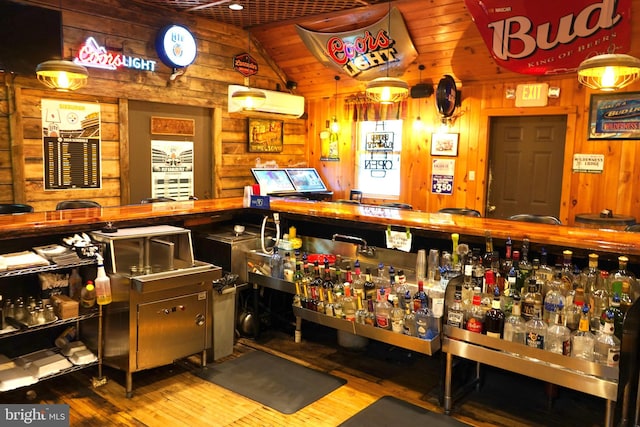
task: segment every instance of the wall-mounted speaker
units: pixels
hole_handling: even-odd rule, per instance
[[[420,83],[410,88],[410,94],[412,98],[427,98],[433,94],[434,90],[433,86],[425,83]]]

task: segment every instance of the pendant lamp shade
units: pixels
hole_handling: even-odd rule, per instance
[[[245,110],[254,110],[264,104],[266,100],[266,94],[262,91],[255,89],[249,88],[238,90],[231,95],[232,101],[241,107]]]
[[[620,54],[603,54],[586,59],[579,65],[578,72],[578,81],[582,84],[594,90],[609,91],[613,91],[618,90],[632,83],[640,78],[640,59],[628,55]]]
[[[379,77],[367,83],[366,90],[366,94],[368,98],[375,102],[385,104],[389,104],[401,101],[407,97],[409,92],[409,88],[407,83],[401,79],[389,77]]]
[[[48,87],[58,91],[69,91],[76,90],[86,85],[88,80],[88,70],[83,66],[70,61],[62,60],[48,60],[37,65],[36,72],[38,80]]]

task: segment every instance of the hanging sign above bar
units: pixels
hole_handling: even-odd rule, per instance
[[[96,40],[92,37],[88,37],[85,42],[80,48],[74,62],[87,67],[109,70],[116,70],[122,68],[126,68],[135,69],[143,71],[155,71],[156,61],[133,56],[129,56],[117,52],[109,51],[104,47],[98,44]]]
[[[574,72],[583,60],[599,54],[629,52],[631,41],[631,0],[584,0],[577,2],[550,0],[529,1],[525,0],[465,0],[465,4],[473,19],[492,56],[499,65],[507,69],[518,73],[535,75],[556,74]]]
[[[389,14],[377,22],[367,27],[348,32],[330,33],[312,31],[296,25],[297,32],[311,53],[323,64],[338,70],[358,80],[371,80],[378,77],[388,76],[399,76],[403,74],[405,69],[416,59],[417,53],[406,27],[404,20],[398,9],[392,8]]]

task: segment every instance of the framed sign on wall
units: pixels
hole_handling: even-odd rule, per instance
[[[458,152],[458,145],[459,133],[432,133],[431,150],[431,156],[457,156]]]
[[[249,143],[249,152],[282,152],[283,148],[283,126],[284,122],[281,120],[276,120],[249,118],[248,121]]]
[[[592,94],[590,99],[589,128],[589,139],[640,139],[640,92],[625,92],[627,93],[605,94]]]

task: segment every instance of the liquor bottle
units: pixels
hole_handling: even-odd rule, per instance
[[[96,295],[95,288],[93,282],[89,280],[86,286],[81,290],[80,305],[84,308],[90,308],[94,306],[96,302]]]
[[[365,300],[364,283],[364,278],[362,274],[360,265],[359,260],[354,261],[353,283],[352,288],[352,292],[353,296],[360,297],[363,301]]]
[[[79,273],[79,268],[73,268],[71,272],[68,280],[69,284],[69,297],[75,300],[79,300],[82,287],[83,280]]]
[[[309,286],[311,297],[311,309],[315,311],[319,311],[317,306],[321,295],[323,293],[322,289],[322,285],[323,281],[320,274],[319,261],[314,261],[313,275],[313,279],[310,281]]]
[[[480,288],[476,286],[476,291],[474,294],[472,301],[472,307],[466,321],[466,329],[472,332],[480,333],[484,333],[485,313],[481,306],[481,295]]]
[[[621,309],[620,298],[618,294],[614,294],[611,304],[607,310],[603,311],[600,321],[601,322],[601,326],[605,323],[606,311],[609,311],[613,313],[614,329],[614,334],[617,338],[622,339],[623,329],[623,325],[624,317],[625,313]]]
[[[618,366],[620,357],[620,339],[614,335],[615,328],[614,323],[614,313],[606,309],[605,322],[599,334],[597,334],[594,345],[594,358],[596,362],[609,366]]]
[[[112,303],[112,296],[110,280],[109,276],[106,274],[102,258],[98,256],[97,276],[94,282],[95,289],[96,301],[98,305],[106,305]]]
[[[371,278],[374,283],[377,289],[385,288],[385,293],[388,297],[391,294],[389,286],[390,286],[390,282],[389,278],[386,273],[384,263],[380,262],[377,267],[376,276]],[[393,289],[391,287],[391,292]]]
[[[365,299],[375,301],[377,298],[377,292],[375,284],[372,280],[370,269],[366,267],[365,272],[365,279],[363,285]]]
[[[553,317],[557,311],[559,306],[565,307],[565,299],[561,292],[560,287],[562,283],[559,273],[555,279],[547,283],[547,291],[544,297],[543,312],[543,319],[548,325],[552,325],[554,320]]]
[[[517,257],[517,251],[513,254],[515,255],[512,261],[513,263],[508,273],[504,282],[504,289],[501,298],[501,308],[505,313],[509,314],[511,311],[511,307],[513,303],[513,298],[515,294],[522,294],[518,284]]]
[[[340,302],[344,296],[344,280],[342,276],[342,271],[340,267],[336,266],[336,271],[335,280],[333,280],[333,284],[334,302]]]
[[[529,285],[527,291],[522,298],[522,315],[526,321],[531,320],[534,316],[535,304],[538,303],[542,308],[542,298],[540,293],[538,292],[536,280],[532,278],[529,281]]]
[[[327,316],[331,317],[335,317],[334,306],[333,293],[331,292],[327,292],[326,295],[327,295],[327,299],[325,303],[324,304],[324,314]]]
[[[334,317],[342,319],[344,316],[343,307],[343,303],[344,295],[343,295],[338,299],[337,295],[334,299],[333,304],[333,313]]]
[[[533,316],[531,319],[526,322],[526,335],[525,344],[530,347],[541,349],[544,349],[545,342],[545,338],[547,331],[547,324],[542,319],[542,303],[538,301],[534,303]]]
[[[633,300],[630,294],[630,285],[628,282],[624,282],[621,288],[622,288],[620,296],[620,308],[625,314],[633,304]]]
[[[303,307],[309,309],[313,309],[313,301],[311,297],[310,284],[313,279],[313,276],[310,270],[310,266],[306,259],[306,252],[303,256],[303,270],[301,284],[302,290],[304,297],[303,303]]]
[[[589,307],[585,304],[584,293],[581,287],[576,289],[572,299],[565,308],[565,317],[566,325],[570,330],[574,331],[578,329],[584,306]]]
[[[540,263],[538,268],[536,272],[537,276],[536,278],[542,280],[543,282],[547,282],[553,279],[554,275],[554,269],[548,265],[548,254],[546,248],[542,247],[540,250]]]
[[[303,296],[301,295],[300,282],[299,280],[294,280],[295,288],[295,293],[293,297],[292,304],[293,307],[302,307],[302,304]],[[296,271],[300,272],[299,265]]]
[[[293,282],[293,276],[295,269],[294,270],[295,262],[295,257],[292,262],[291,252],[286,252],[283,261],[283,279],[289,282]]]
[[[485,269],[482,263],[480,256],[477,256],[473,258],[472,280],[474,284],[474,287],[479,287],[481,290],[481,292],[484,292],[485,282],[484,284],[485,274]]]
[[[416,329],[418,338],[425,339],[429,340],[435,337],[438,332],[434,325],[435,321],[433,317],[430,309],[425,305],[415,312]]]
[[[270,258],[271,277],[278,279],[284,279],[284,265],[282,256],[279,254],[277,246],[273,246],[273,252]]]
[[[493,297],[495,287],[498,288],[498,292],[500,292],[500,288],[498,286],[495,281],[495,271],[492,269],[485,271],[485,290],[482,297],[482,306],[485,312],[491,308]]]
[[[493,246],[493,240],[490,231],[486,230],[485,233],[485,252],[482,258],[482,264],[485,269],[492,269],[492,258],[494,249]]]
[[[303,288],[303,273],[301,269],[301,264],[297,263],[295,267],[295,271],[293,276],[293,280],[295,284],[296,293],[294,296],[292,305],[296,307],[306,307],[306,297]]]
[[[407,304],[406,298],[407,294],[411,292],[406,283],[406,277],[403,271],[399,271],[398,277],[397,275],[398,280],[393,279],[393,283],[390,279],[389,285],[393,294],[397,297],[400,308],[404,309]]]
[[[525,344],[526,329],[525,322],[521,315],[521,310],[520,295],[515,295],[513,301],[512,310],[511,314],[506,317],[504,327],[503,338],[508,341],[515,342],[521,344]]]
[[[518,265],[520,280],[520,292],[525,285],[532,274],[533,268],[532,264],[529,260],[528,255],[529,254],[530,242],[528,238],[523,238],[519,261]]]
[[[578,329],[572,333],[571,340],[571,356],[580,359],[590,361],[594,361],[594,349],[595,337],[590,331],[590,323],[588,314],[589,310],[588,306],[583,306]]]
[[[411,306],[407,305],[405,309],[404,322],[404,334],[410,336],[417,337],[417,328],[416,324],[415,313],[411,310]]]
[[[631,301],[631,305],[640,295],[640,287],[634,274],[627,270],[628,261],[628,257],[624,256],[620,256],[618,259],[618,270],[611,273],[610,277],[612,285],[612,293],[618,292],[621,297],[621,309],[626,312],[625,305],[627,304],[624,297],[622,296],[624,283],[628,284],[628,289],[626,293]]]
[[[505,242],[505,254],[504,258],[500,262],[500,273],[502,277],[506,277],[508,273],[511,269],[513,261],[512,259],[513,251],[513,246],[511,238],[507,236],[507,240]]]
[[[422,307],[428,305],[428,297],[424,290],[424,284],[421,280],[418,283],[418,289],[414,295],[412,299],[413,307],[413,311],[416,312]]]
[[[428,296],[429,306],[435,318],[441,318],[444,312],[445,296],[445,290],[438,285],[430,289]]]
[[[492,304],[492,308],[486,313],[485,321],[485,325],[486,335],[490,337],[498,338],[502,338],[503,334],[505,318],[505,314],[500,308],[500,296],[499,289],[495,288],[494,292],[494,296]]]
[[[456,285],[454,296],[454,301],[448,309],[447,314],[447,325],[460,328],[464,328],[464,310],[462,304],[462,291],[460,285]]]
[[[548,327],[544,345],[545,350],[555,353],[565,355],[570,355],[571,351],[571,332],[563,323],[562,313],[563,305],[554,308],[553,323]]]
[[[345,293],[342,302],[342,308],[343,314],[344,319],[350,321],[354,322],[356,319],[356,312],[358,308],[356,300],[352,297],[351,292],[351,287],[348,285],[343,288]]]
[[[325,295],[321,286],[317,288],[318,290],[318,299],[316,302],[316,311],[320,313],[325,313],[325,299],[324,295]]]
[[[472,304],[473,292],[474,287],[473,284],[472,274],[473,268],[472,264],[469,263],[464,265],[464,275],[462,287],[462,301],[463,307],[465,311],[469,310]]]
[[[356,296],[357,306],[356,312],[355,315],[355,322],[359,324],[366,324],[367,312],[367,310],[363,307],[362,298],[361,296]]]
[[[328,299],[329,293],[333,293],[334,287],[334,283],[331,276],[331,272],[328,259],[325,257],[324,264],[324,272],[322,286],[323,290],[325,294],[325,299]]]
[[[565,283],[564,287],[568,289],[573,289],[578,286],[574,286],[574,282],[578,282],[574,275],[574,268],[572,262],[572,257],[573,253],[569,250],[563,250],[563,257],[561,269],[561,278]]]
[[[404,321],[405,313],[403,309],[399,305],[399,300],[395,297],[393,299],[393,307],[391,310],[390,319],[391,317],[391,331],[398,333],[404,333]]]
[[[363,302],[363,303],[367,305],[365,319],[365,324],[371,326],[376,326],[375,311],[374,305],[374,301],[373,299],[369,299]]]
[[[391,330],[391,323],[390,319],[391,311],[391,306],[388,301],[386,297],[384,288],[379,290],[377,302],[375,306],[375,314],[376,326],[382,329]]]
[[[593,253],[588,255],[589,261],[588,267],[584,269],[581,275],[581,282],[587,295],[591,314],[591,329],[594,333],[600,329],[600,319],[604,311],[609,305],[609,293],[605,278],[608,273],[603,276],[602,272],[598,267],[598,255]]]

